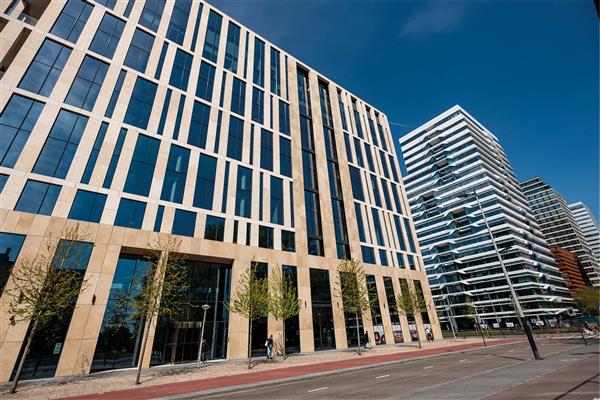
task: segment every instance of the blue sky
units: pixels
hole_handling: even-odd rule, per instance
[[[537,175],[555,187],[569,202],[584,201],[599,219],[599,108],[598,21],[592,0],[578,1],[409,2],[401,1],[304,1],[212,0],[212,4],[387,114],[395,137],[399,137],[454,105],[459,104],[499,137],[518,178],[522,180]]]

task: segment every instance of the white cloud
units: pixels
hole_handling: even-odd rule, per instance
[[[427,36],[432,34],[452,32],[462,25],[466,15],[466,2],[449,2],[435,1],[421,7],[407,20],[402,29],[401,36]]]

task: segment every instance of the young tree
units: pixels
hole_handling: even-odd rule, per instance
[[[229,301],[225,305],[229,311],[248,319],[249,328],[248,345],[248,369],[252,368],[252,323],[257,319],[268,316],[269,310],[269,303],[268,282],[266,279],[257,277],[254,270],[256,262],[252,261],[251,266],[242,273],[240,277],[235,291],[232,295]]]
[[[269,299],[269,310],[276,320],[281,320],[283,324],[283,358],[286,359],[285,340],[285,330],[286,320],[299,314],[301,306],[301,302],[297,295],[297,290],[292,284],[290,278],[286,276],[279,269],[275,269],[271,275],[269,284],[270,288]]]
[[[189,287],[187,269],[185,262],[185,256],[179,253],[181,241],[172,237],[167,238],[160,238],[150,245],[151,251],[149,258],[151,264],[148,272],[139,284],[139,291],[135,298],[131,299],[132,317],[135,319],[139,318],[144,324],[144,328],[141,347],[138,358],[136,379],[135,383],[140,385],[140,377],[151,326],[155,323],[159,315],[172,316],[179,314],[187,305],[182,295]]]
[[[79,270],[86,257],[82,247],[78,243],[88,239],[87,233],[81,232],[78,225],[62,231],[59,238],[49,237],[39,255],[34,258],[26,258],[19,262],[12,275],[12,285],[6,290],[10,298],[8,311],[14,322],[29,322],[30,326],[25,338],[25,347],[19,359],[16,373],[10,389],[13,394],[16,390],[20,376],[34,336],[40,329],[69,317],[75,305],[78,295],[86,290],[88,285]]]
[[[374,298],[366,283],[366,278],[361,261],[354,260],[344,260],[339,263],[337,269],[338,273],[335,291],[336,295],[342,300],[344,311],[354,315],[356,319],[356,325],[358,344],[356,351],[358,355],[361,355],[360,326],[359,328],[359,314],[363,314],[372,308],[372,302]]]
[[[586,287],[576,291],[573,295],[573,297],[577,304],[577,308],[583,313],[589,315],[598,315],[600,308],[600,287]]]
[[[396,298],[396,309],[402,314],[408,317],[409,316],[414,316],[418,313],[427,312],[427,304],[423,296],[419,295],[416,291],[406,286],[402,288],[402,289],[400,294]],[[417,334],[418,344],[420,349],[422,348],[420,336],[417,329]],[[416,324],[416,318],[415,321]]]

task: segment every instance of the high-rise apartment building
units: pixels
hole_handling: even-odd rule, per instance
[[[562,247],[578,256],[589,281],[595,286],[600,285],[600,268],[586,240],[569,207],[559,192],[539,177],[535,177],[520,183],[521,187],[530,205],[533,214],[539,225],[548,244]]]
[[[554,245],[550,247],[552,255],[558,267],[559,268],[567,286],[572,293],[589,285],[589,282],[579,259],[575,254],[559,246]]]
[[[77,223],[89,236],[77,244],[83,255],[78,268],[91,285],[78,298],[66,322],[38,332],[26,360],[23,378],[73,375],[136,365],[144,321],[129,318],[132,310],[119,308],[120,299],[135,296],[135,286],[148,272],[147,249],[159,235],[182,239],[180,251],[186,255],[190,290],[184,294],[192,305],[210,304],[204,331],[211,358],[243,359],[248,353],[248,321],[223,308],[243,272],[253,264],[255,273],[266,277],[280,268],[296,286],[302,305],[299,316],[286,321],[286,348],[304,352],[348,347],[357,341],[353,316],[345,315],[342,301],[336,297],[337,266],[342,259],[355,258],[364,261],[367,284],[377,295],[373,313],[360,321],[377,343],[410,341],[417,332],[424,336],[423,324],[431,324],[437,337],[441,337],[435,309],[409,320],[395,311],[395,297],[409,286],[431,297],[387,119],[383,113],[205,2],[188,0],[164,1],[2,0],[0,12],[0,130],[2,137],[0,152],[0,262],[3,276],[0,303],[8,303],[9,274],[17,272],[23,257],[40,255],[46,239]],[[177,318],[160,317],[151,331],[146,360],[152,365],[196,360],[202,317],[197,307]],[[0,381],[9,380],[28,328],[28,323],[9,324],[10,316],[2,312],[0,328]],[[280,339],[283,324],[270,317],[254,323],[252,349],[261,353],[268,333]]]
[[[590,209],[582,202],[577,202],[569,205],[569,206],[574,218],[580,229],[597,262],[600,263],[600,231],[597,223]]]
[[[508,287],[478,204],[480,202],[525,314],[529,318],[549,324],[557,323],[559,314],[572,304],[569,293],[524,197],[507,158],[496,136],[459,106],[455,106],[402,137],[400,142],[407,173],[405,181],[409,202],[435,302],[445,321],[454,317],[459,326],[472,326],[475,309],[489,327],[511,326],[517,322]]]

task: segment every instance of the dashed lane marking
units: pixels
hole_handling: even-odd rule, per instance
[[[375,379],[379,379],[388,377],[391,375],[388,374],[384,375],[375,377]]]
[[[320,391],[328,389],[328,387],[320,387],[322,388],[318,388],[306,391],[309,393],[312,392]]]
[[[422,368],[424,369],[428,369],[436,367],[434,366],[428,366],[426,367]]]

